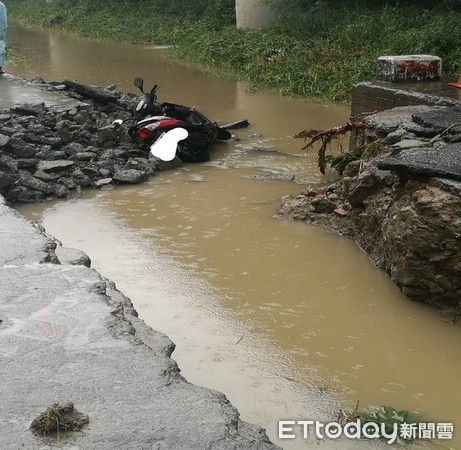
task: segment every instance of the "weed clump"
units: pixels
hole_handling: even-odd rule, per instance
[[[75,409],[73,403],[69,401],[65,401],[60,403],[56,403],[50,406],[36,417],[31,424],[30,428],[36,433],[42,435],[52,435],[56,434],[59,440],[59,432],[78,431],[85,425],[89,423],[89,417],[86,415],[81,413]]]

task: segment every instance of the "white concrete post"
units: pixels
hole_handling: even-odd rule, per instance
[[[378,58],[376,67],[377,71],[377,79],[381,81],[402,82],[411,81],[440,80],[442,73],[442,61],[440,57],[432,55],[398,55],[394,56],[382,56]]]
[[[265,26],[275,19],[275,12],[271,6],[263,0],[236,0],[236,18],[237,28],[241,29],[250,28],[260,28]]]

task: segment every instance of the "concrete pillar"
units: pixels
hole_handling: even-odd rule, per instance
[[[250,28],[260,28],[265,26],[275,19],[275,12],[271,6],[264,0],[236,0],[236,16],[237,28],[241,29]]]

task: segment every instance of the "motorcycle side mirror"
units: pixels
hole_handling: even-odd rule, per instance
[[[134,79],[134,85],[143,93],[144,93],[143,88],[143,78],[138,77]]]

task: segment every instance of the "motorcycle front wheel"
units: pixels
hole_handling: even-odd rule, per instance
[[[206,162],[210,159],[208,151],[205,147],[199,147],[184,145],[179,144],[178,146],[177,155],[180,160],[184,162]]]

